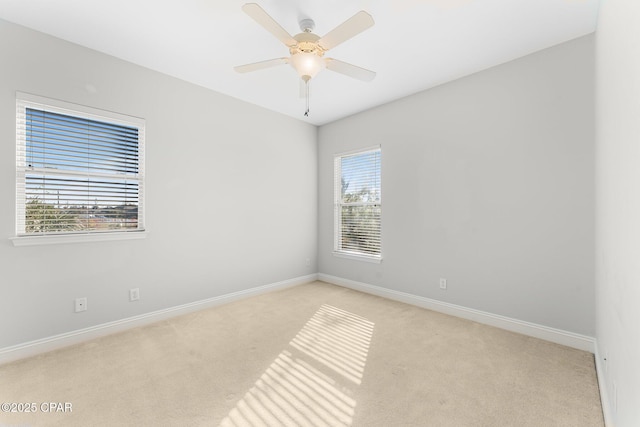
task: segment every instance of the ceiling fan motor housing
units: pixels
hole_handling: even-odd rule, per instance
[[[293,55],[297,53],[312,53],[320,56],[324,55],[325,50],[317,43],[320,38],[319,36],[313,33],[307,32],[303,32],[292,37],[297,41],[296,45],[290,46],[290,54]]]

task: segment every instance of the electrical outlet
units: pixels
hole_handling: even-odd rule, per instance
[[[311,266],[311,262],[310,258],[306,258],[306,266]]]
[[[86,311],[87,309],[87,300],[86,296],[81,298],[76,298],[75,301],[75,312],[79,312]]]
[[[440,290],[441,289],[446,290],[447,288],[447,280],[444,278],[440,278],[439,283]]]
[[[140,293],[139,288],[132,288],[134,289],[130,289],[130,301],[136,301],[140,299]]]

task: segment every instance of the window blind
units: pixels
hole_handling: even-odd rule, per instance
[[[380,258],[381,252],[381,152],[380,147],[364,151],[336,156],[334,167],[335,220],[334,229],[335,251]]]
[[[17,235],[106,232],[143,230],[142,200],[143,190],[143,167],[142,156],[144,127],[134,123],[128,123],[107,117],[99,117],[79,111],[70,111],[44,105],[19,100],[17,104]]]

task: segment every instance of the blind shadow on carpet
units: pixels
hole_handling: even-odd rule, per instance
[[[323,426],[351,426],[357,403],[353,396],[364,376],[368,352],[374,332],[374,323],[358,315],[324,303],[283,350],[221,423],[221,427],[258,426],[264,425],[283,426],[300,426],[304,425]]]

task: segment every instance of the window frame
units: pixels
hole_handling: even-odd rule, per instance
[[[145,238],[147,234],[145,227],[145,199],[144,195],[145,179],[145,119],[63,101],[21,92],[16,92],[16,146],[15,159],[16,163],[15,202],[15,235],[10,238],[14,246],[24,246],[48,244],[140,239]],[[125,230],[80,230],[64,232],[38,233],[26,233],[21,224],[26,214],[26,192],[25,179],[30,169],[26,162],[27,148],[27,139],[25,119],[27,108],[71,116],[83,119],[105,122],[136,128],[138,132],[137,148],[138,152],[138,171],[134,178],[138,183],[138,207],[137,228]],[[86,173],[86,177],[92,177],[91,173]],[[97,173],[93,177],[98,177]]]
[[[382,233],[382,206],[383,202],[382,195],[382,148],[380,145],[372,146],[334,154],[334,244],[333,255],[337,257],[373,263],[381,263],[383,256]],[[375,202],[360,202],[364,205],[379,206],[380,210],[380,236],[379,244],[380,248],[379,253],[375,255],[341,248],[342,224],[342,169],[341,160],[346,157],[369,153],[372,152],[380,152],[379,174],[380,188],[379,187],[380,194],[379,201]]]

